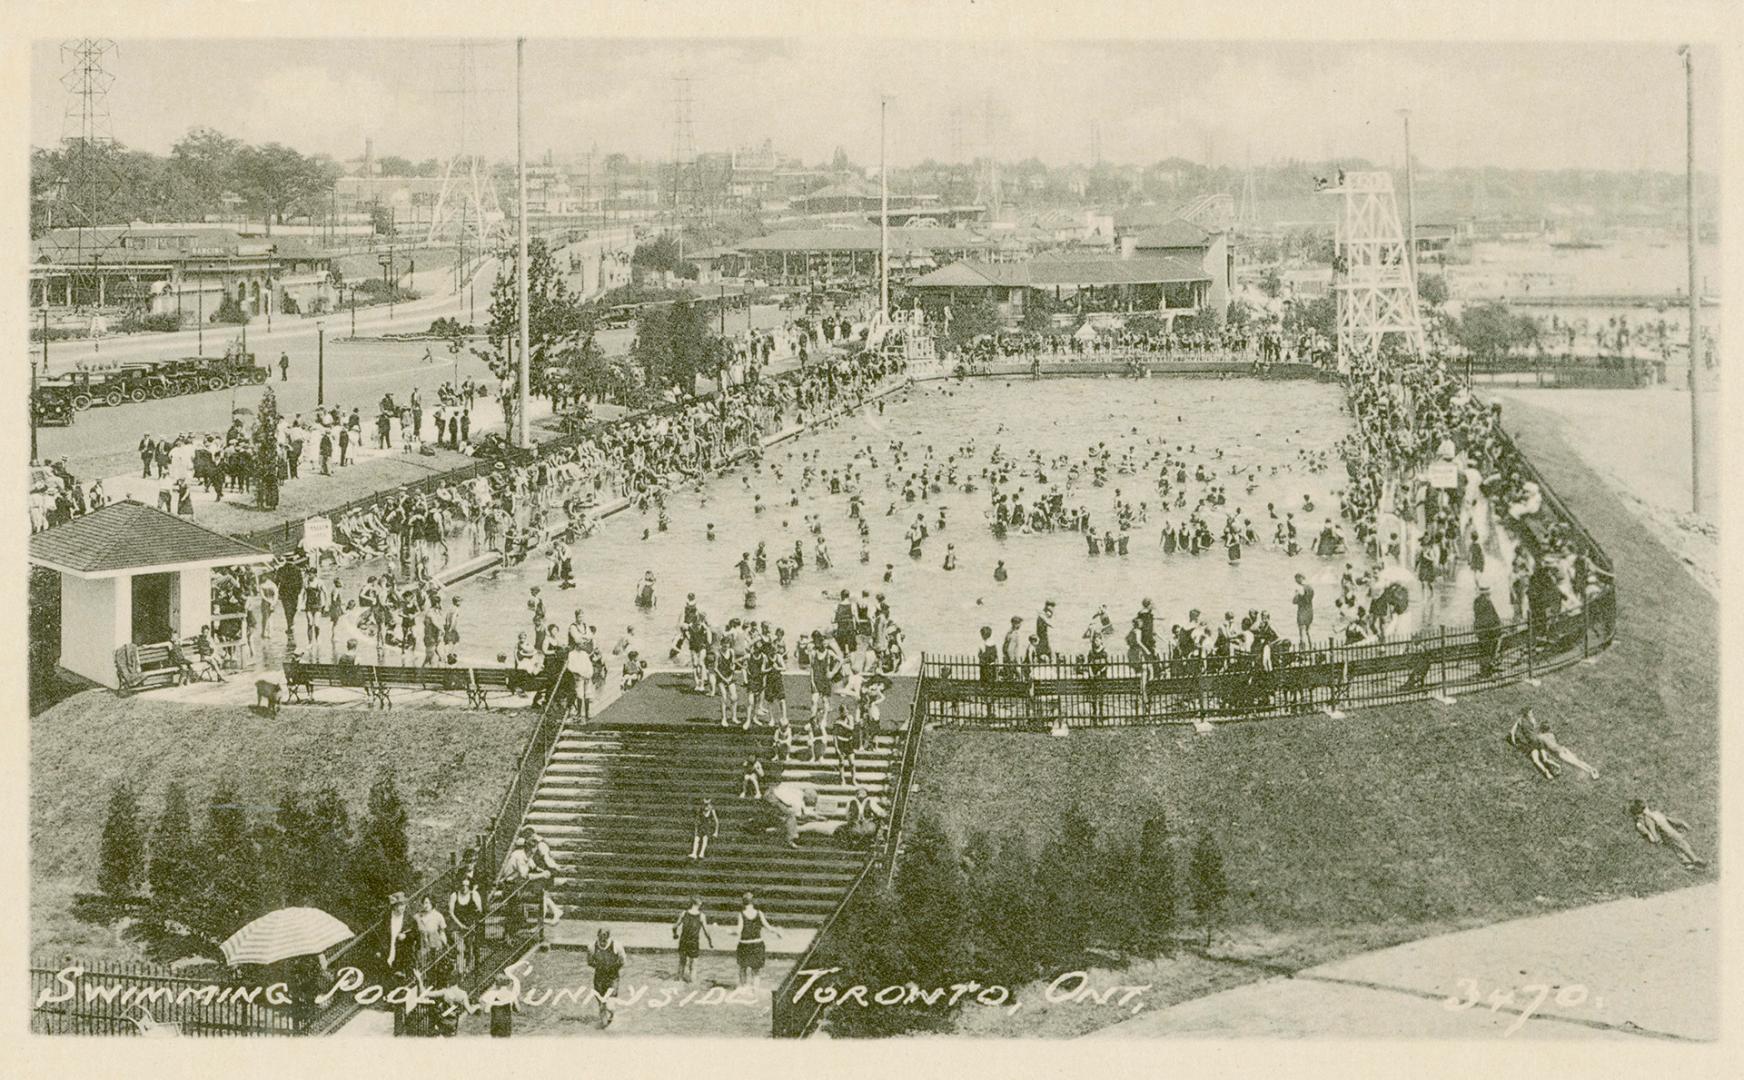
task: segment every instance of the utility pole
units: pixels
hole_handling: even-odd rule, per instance
[[[888,263],[889,250],[888,221],[888,179],[886,122],[888,95],[880,95],[880,187],[881,203],[880,236],[881,249],[880,262],[880,310],[882,319],[886,324],[889,320],[889,286]]]
[[[197,294],[198,306],[197,341],[197,355],[203,356],[203,330],[205,321],[203,311],[204,285],[202,280]]]
[[[43,326],[42,347],[42,374],[46,376],[49,372],[49,347],[48,294],[46,280],[43,292],[44,305],[42,315]]]
[[[1410,133],[1410,109],[1401,109],[1397,111],[1403,120],[1405,151],[1405,161],[1407,216],[1406,249],[1407,267],[1415,289],[1417,278],[1417,255],[1416,251],[1414,173],[1411,150]]]
[[[518,336],[519,352],[515,444],[523,449],[530,445],[528,419],[529,371],[527,186],[524,147],[524,38],[517,38],[516,101],[518,198],[517,205],[518,230],[517,279]]]
[[[1683,58],[1686,87],[1686,238],[1688,269],[1689,330],[1688,341],[1691,448],[1691,510],[1699,515],[1702,511],[1700,456],[1700,418],[1697,387],[1698,381],[1699,306],[1697,255],[1697,227],[1695,205],[1694,171],[1695,165],[1694,146],[1693,60],[1691,47],[1686,44],[1678,48]]]
[[[325,319],[317,320],[318,342],[318,367],[317,408],[324,406],[324,339]]]

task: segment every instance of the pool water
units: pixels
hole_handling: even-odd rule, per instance
[[[512,649],[517,632],[530,629],[529,589],[539,586],[550,622],[565,626],[579,607],[608,650],[632,626],[642,655],[655,667],[664,664],[689,592],[716,625],[745,614],[785,629],[790,643],[802,632],[829,627],[839,590],[884,592],[906,636],[907,655],[973,653],[982,624],[1002,638],[1012,616],[1022,616],[1027,631],[1046,600],[1055,600],[1054,649],[1079,651],[1083,632],[1099,605],[1107,605],[1118,635],[1108,643],[1114,653],[1142,598],[1153,600],[1161,632],[1197,607],[1213,625],[1228,611],[1269,610],[1279,631],[1294,636],[1293,575],[1301,571],[1316,589],[1316,637],[1330,632],[1340,573],[1358,554],[1326,559],[1274,549],[1267,503],[1294,514],[1305,550],[1325,520],[1336,517],[1344,469],[1334,447],[1350,429],[1340,386],[1315,382],[1236,379],[1069,378],[1037,381],[989,379],[920,384],[854,416],[767,449],[762,465],[741,466],[705,486],[669,496],[670,531],[659,532],[656,513],[629,510],[607,519],[573,550],[578,588],[559,591],[543,554],[455,586],[466,599],[465,645],[480,662]],[[992,535],[986,469],[996,448],[1021,471],[1039,453],[1045,484],[1031,471],[1009,481],[1029,499],[1057,483],[1071,506],[1086,506],[1099,532],[1114,525],[1115,496],[1148,504],[1148,521],[1133,526],[1128,555],[1090,557],[1078,532]],[[1250,518],[1261,540],[1232,565],[1220,543],[1202,554],[1164,553],[1160,540],[1163,521],[1183,522],[1206,485],[1192,479],[1200,463],[1227,489],[1227,504],[1204,511],[1215,533],[1227,512]],[[801,488],[804,465],[859,473],[871,560],[863,566],[848,493],[832,494],[822,478]],[[929,459],[937,466],[956,454],[958,484],[909,503],[897,483]],[[1471,573],[1462,568],[1455,583],[1439,586],[1430,614],[1458,627],[1470,623]],[[757,607],[747,614],[735,564],[763,541],[769,569],[755,580]],[[1162,508],[1155,483],[1161,454],[1186,461],[1187,482]],[[1095,487],[1087,467],[1074,482],[1056,461],[1083,461],[1096,446],[1111,452],[1106,484]],[[802,540],[807,564],[790,588],[778,585],[774,561]],[[1507,562],[1491,541],[1487,573],[1500,603],[1506,598]],[[835,564],[816,570],[806,515],[815,515]],[[638,582],[648,570],[656,576],[657,606],[646,612],[633,602]],[[919,513],[933,530],[913,559],[904,534]],[[1423,597],[1415,585],[1402,632],[1422,624]],[[1115,466],[1129,451],[1140,472],[1121,476]],[[955,546],[957,567],[944,570],[947,543]],[[1252,491],[1231,470],[1254,470]],[[1000,559],[1009,574],[1002,584],[993,578]],[[1187,506],[1176,510],[1172,498],[1183,487]],[[1328,467],[1309,467],[1316,454]]]

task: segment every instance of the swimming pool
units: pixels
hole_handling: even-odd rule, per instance
[[[1144,597],[1153,600],[1161,630],[1199,608],[1214,625],[1226,611],[1269,610],[1279,630],[1293,636],[1293,575],[1301,571],[1316,589],[1316,636],[1330,631],[1340,572],[1359,555],[1323,559],[1274,549],[1268,505],[1295,515],[1303,548],[1336,512],[1344,471],[1334,446],[1350,429],[1339,385],[1316,382],[1197,378],[986,379],[918,384],[848,418],[769,448],[761,465],[741,466],[704,486],[668,497],[669,531],[658,530],[656,513],[629,510],[607,519],[573,550],[578,588],[560,592],[542,554],[454,586],[466,600],[465,648],[480,663],[512,648],[517,632],[530,628],[529,589],[539,586],[550,622],[566,625],[578,607],[608,649],[631,627],[651,665],[663,664],[688,592],[718,626],[733,615],[749,615],[796,634],[829,625],[839,590],[884,592],[907,638],[907,655],[972,653],[982,624],[1001,636],[1014,615],[1030,626],[1046,600],[1057,602],[1053,647],[1076,652],[1095,609],[1105,604],[1120,633]],[[1091,558],[1079,532],[992,535],[986,470],[996,448],[1021,473],[1008,484],[1032,496],[1058,484],[1069,505],[1086,507],[1100,530],[1112,526],[1115,499],[1147,503],[1147,521],[1133,526],[1128,554]],[[1199,555],[1165,554],[1159,541],[1164,520],[1183,521],[1206,484],[1192,479],[1200,464],[1227,490],[1227,504],[1206,511],[1216,529],[1225,513],[1246,514],[1263,540],[1231,565],[1221,544]],[[958,484],[908,502],[899,480],[928,460],[941,465],[956,455]],[[1474,581],[1465,568],[1453,583],[1439,585],[1432,613],[1450,625],[1468,625]],[[863,566],[848,493],[831,494],[827,470],[859,475],[871,560]],[[1186,462],[1186,508],[1162,507],[1154,480],[1164,454]],[[736,563],[764,542],[769,568],[756,578],[757,607],[746,613]],[[790,588],[778,585],[774,562],[802,541],[807,565]],[[1507,563],[1491,542],[1486,576],[1501,606],[1506,597]],[[1092,451],[1110,456],[1106,483],[1096,487],[1087,468],[1071,480],[1068,463],[1083,462]],[[830,570],[816,570],[807,514],[815,516],[835,563]],[[658,604],[651,612],[635,606],[636,585],[648,570],[656,577]],[[919,513],[933,530],[912,559],[905,533]],[[1421,624],[1423,599],[1415,587],[1403,632]],[[955,546],[957,567],[943,569],[947,545]],[[1117,464],[1128,455],[1138,472],[1122,474]],[[993,580],[999,560],[1006,564],[1006,581]],[[820,478],[802,486],[807,464]],[[1316,455],[1329,467],[1309,468]]]

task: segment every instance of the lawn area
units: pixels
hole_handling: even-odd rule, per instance
[[[1039,842],[1063,808],[1077,802],[1103,830],[1136,845],[1143,818],[1162,809],[1182,849],[1203,830],[1215,833],[1225,854],[1230,887],[1229,936],[1215,951],[1297,966],[1465,926],[1686,886],[1700,879],[1634,833],[1624,803],[1635,795],[1692,822],[1695,848],[1710,856],[1718,850],[1717,602],[1563,440],[1555,425],[1528,410],[1508,417],[1521,445],[1613,559],[1620,589],[1617,643],[1595,663],[1548,675],[1539,689],[1523,685],[1473,695],[1448,708],[1432,702],[1354,711],[1342,722],[1318,717],[1225,725],[1204,736],[1187,729],[1076,731],[1067,739],[1021,734],[932,731],[923,739],[918,809],[938,812],[955,834],[1023,827]],[[1502,740],[1511,712],[1526,704],[1557,722],[1560,737],[1600,770],[1600,780],[1577,779],[1574,769],[1547,783]]]
[[[346,709],[287,708],[273,721],[244,708],[198,706],[140,698],[121,699],[103,689],[77,695],[31,720],[31,795],[32,949],[130,958],[112,932],[77,922],[66,911],[73,893],[95,888],[96,861],[109,792],[117,781],[137,784],[147,828],[161,807],[164,788],[172,779],[184,783],[197,829],[204,820],[204,804],[221,779],[231,779],[249,802],[251,817],[269,815],[287,786],[334,784],[349,803],[354,823],[360,818],[379,765],[391,764],[409,811],[409,837],[414,864],[429,873],[491,823],[536,714],[532,709],[488,713],[425,709],[375,712]]]

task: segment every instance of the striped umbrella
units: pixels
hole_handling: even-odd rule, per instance
[[[349,940],[353,935],[351,930],[338,919],[322,910],[310,907],[293,907],[274,911],[247,924],[220,945],[227,963],[233,966],[243,964],[269,964],[288,958],[319,953],[336,944]]]

